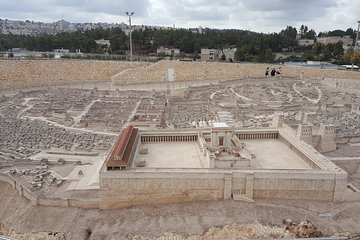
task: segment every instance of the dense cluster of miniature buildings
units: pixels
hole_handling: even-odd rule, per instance
[[[326,154],[338,151],[338,147],[348,143],[360,143],[360,133],[359,82],[351,79],[355,72],[312,70],[303,74],[304,69],[285,68],[283,76],[267,77],[263,75],[265,65],[251,65],[203,63],[189,63],[164,61],[153,64],[133,64],[129,69],[123,63],[109,63],[114,66],[112,75],[105,71],[106,79],[84,87],[81,79],[74,80],[74,85],[67,84],[69,79],[65,79],[62,87],[50,87],[41,77],[36,80],[47,86],[36,90],[32,89],[0,95],[0,167],[7,169],[11,167],[11,178],[26,178],[24,182],[38,191],[55,187],[59,179],[67,179],[61,186],[71,192],[80,189],[96,189],[102,193],[96,205],[103,208],[141,204],[148,201],[167,202],[232,198],[247,201],[276,196],[280,198],[340,201],[347,185],[347,174],[327,159]],[[51,175],[43,169],[35,174],[29,166],[34,164],[50,166]],[[174,81],[170,83],[166,77],[168,69],[174,69]],[[350,78],[337,80],[335,75],[349,74]],[[7,86],[15,89],[21,85],[19,81]],[[192,80],[204,83],[195,85]],[[62,67],[68,63],[59,62]]]
[[[88,151],[109,149],[115,137],[107,135],[103,135],[89,132],[73,131],[54,124],[56,122],[44,121],[48,117],[53,120],[52,116],[53,108],[43,107],[39,110],[39,103],[37,103],[36,111],[33,109],[20,116],[22,111],[28,107],[24,103],[23,92],[12,97],[2,97],[0,105],[1,106],[0,123],[0,153],[5,162],[20,161],[29,160],[29,157],[38,153],[42,150],[59,149],[70,151]],[[33,97],[47,97],[44,92],[35,91]],[[68,103],[72,101],[68,99],[64,102]],[[42,103],[46,106],[49,102]],[[27,93],[26,96],[31,95],[31,93]],[[30,100],[26,102],[30,105]],[[42,116],[39,118],[34,116]]]

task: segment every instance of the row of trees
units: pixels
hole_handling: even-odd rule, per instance
[[[299,60],[304,61],[308,60],[311,61],[341,61],[343,57],[344,53],[344,50],[342,42],[337,42],[339,43],[325,45],[320,43],[316,43],[314,46],[309,49],[305,50],[303,54],[299,59]]]
[[[110,39],[114,47],[125,50],[126,48],[126,36],[124,32],[118,29],[107,30],[99,29],[83,32],[60,33],[55,35],[45,34],[37,36],[5,34],[0,35],[0,51],[5,51],[9,49],[16,48],[22,48],[33,51],[52,51],[55,49],[64,48],[69,50],[75,52],[76,49],[80,49],[82,52],[91,53],[97,53],[95,52],[103,53],[102,48],[99,47],[94,40],[102,38]]]
[[[255,61],[273,61],[272,52],[278,52],[285,48],[296,46],[295,36],[286,34],[287,30],[279,34],[275,33],[271,34],[264,34],[240,30],[213,30],[209,29],[202,33],[195,33],[185,29],[159,29],[145,28],[141,30],[135,30],[132,35],[134,52],[138,54],[147,54],[154,53],[158,47],[162,46],[179,48],[183,52],[190,54],[199,54],[202,48],[213,48],[220,49],[241,47],[240,52],[245,52],[246,57],[238,60]],[[118,29],[97,29],[89,31],[83,32],[62,33],[55,35],[25,36],[26,35],[0,35],[0,51],[5,51],[14,47],[37,51],[51,51],[62,47],[73,51],[80,48],[82,52],[97,53],[104,53],[104,50],[109,53],[123,54],[128,48],[129,45],[128,38],[122,30]],[[94,41],[101,38],[110,40],[111,48],[107,49],[98,46]]]
[[[271,62],[275,61],[275,52],[286,52],[303,53],[302,57],[296,60],[319,60],[323,61],[336,60],[343,60],[344,50],[340,44],[328,45],[324,46],[320,44],[316,44],[313,48],[302,48],[298,46],[296,37],[299,33],[302,38],[316,39],[316,32],[306,26],[302,25],[299,30],[290,26],[278,33],[266,34],[240,30],[217,30],[207,29],[202,33],[195,33],[189,30],[183,29],[161,29],[145,28],[133,31],[132,36],[134,53],[141,55],[147,55],[155,53],[157,48],[161,46],[179,48],[182,52],[198,58],[201,48],[214,48],[218,49],[233,48],[238,48],[235,57],[237,61]],[[125,33],[119,29],[103,29],[100,28],[84,32],[60,33],[56,35],[41,35],[37,36],[15,35],[0,35],[0,51],[5,51],[12,48],[25,48],[29,50],[40,51],[53,51],[54,49],[63,48],[73,51],[79,48],[82,52],[89,53],[125,54],[129,47],[129,40]],[[329,36],[346,35],[350,35],[355,38],[355,30],[349,29],[346,31],[337,30],[327,33]],[[106,48],[96,44],[95,39],[106,39],[110,40],[111,46]]]

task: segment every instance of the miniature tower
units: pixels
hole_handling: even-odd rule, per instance
[[[304,119],[304,112],[300,111],[296,114],[295,119],[296,120],[300,122],[303,123]]]
[[[336,150],[336,145],[335,141],[336,133],[334,125],[328,124],[330,125],[325,125],[321,124],[319,130],[320,140],[317,147],[318,151],[322,153],[326,152],[330,152]]]
[[[279,128],[283,126],[284,120],[284,116],[283,112],[275,112],[273,116],[272,124],[272,128],[273,127]]]
[[[311,145],[313,144],[313,136],[312,138],[313,125],[311,124],[299,124],[297,129],[296,138],[300,140],[302,140]]]
[[[306,123],[312,123],[314,121],[316,113],[314,112],[306,112],[304,116],[303,122]]]

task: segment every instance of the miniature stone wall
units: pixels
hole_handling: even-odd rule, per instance
[[[338,135],[335,139],[335,143],[338,144],[356,143],[360,143],[360,136],[356,136],[344,137],[338,137]]]
[[[92,208],[99,208],[99,199],[75,199],[59,198],[55,198],[40,196],[34,192],[30,190],[25,186],[24,186],[18,181],[9,176],[0,174],[0,181],[10,184],[13,188],[19,192],[19,195],[30,201],[33,206],[41,206],[64,207],[69,207]]]
[[[101,173],[100,182],[101,193],[100,208],[106,209],[110,208],[125,207],[142,204],[155,204],[160,203],[183,202],[198,200],[215,200],[224,199],[224,174],[220,174],[216,173],[212,174],[184,173],[185,174],[177,173],[130,173],[118,174],[111,172]]]
[[[278,199],[303,199],[310,200],[333,201],[335,181],[335,176],[331,174],[326,174],[318,176],[318,174],[310,173],[303,174],[290,171],[287,173],[255,173],[254,184],[254,198],[267,199],[265,198]]]
[[[0,181],[9,183],[18,191],[19,195],[31,201],[32,205],[62,207],[99,208],[104,209],[124,207],[137,205],[195,201],[228,199],[237,196],[242,196],[250,200],[273,198],[284,199],[296,199],[324,201],[341,201],[347,184],[347,174],[338,174],[315,171],[304,172],[300,171],[268,171],[264,170],[254,171],[237,171],[233,172],[214,170],[216,171],[200,170],[194,172],[167,170],[163,168],[162,172],[153,171],[125,173],[117,174],[113,172],[101,172],[100,181],[101,195],[99,199],[75,199],[40,197],[9,177],[0,175]]]
[[[211,172],[200,170],[196,173],[188,171],[184,171],[172,172],[168,169],[164,169],[160,172],[152,171],[121,174],[115,174],[112,172],[102,172],[100,178],[100,187],[102,192],[100,202],[100,208],[105,209],[111,208],[126,207],[136,205],[194,201],[199,200],[213,200],[228,199],[235,194],[242,195],[249,199],[287,199],[329,201],[341,201],[344,192],[346,188],[346,176],[318,171],[285,171],[270,170],[225,172],[220,170]]]

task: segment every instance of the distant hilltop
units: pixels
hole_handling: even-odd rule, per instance
[[[56,34],[62,32],[66,32],[85,31],[100,28],[108,29],[109,28],[120,28],[124,30],[128,29],[128,25],[124,23],[72,23],[64,20],[60,20],[56,22],[49,23],[41,22],[30,21],[28,20],[24,21],[16,20],[0,19],[0,33],[5,34],[24,35],[28,35],[51,34]]]
[[[49,23],[41,22],[37,22],[28,20],[24,21],[16,20],[0,19],[0,34],[26,35],[52,34],[55,34],[63,32],[72,32],[81,31],[81,32],[99,28],[108,29],[115,28],[119,28],[125,32],[129,31],[129,27],[125,22],[119,23],[72,23],[64,20],[60,20],[56,22]],[[159,29],[166,29],[170,27],[149,26],[145,26],[147,27]],[[135,25],[132,29],[141,29],[145,27],[141,25]]]

